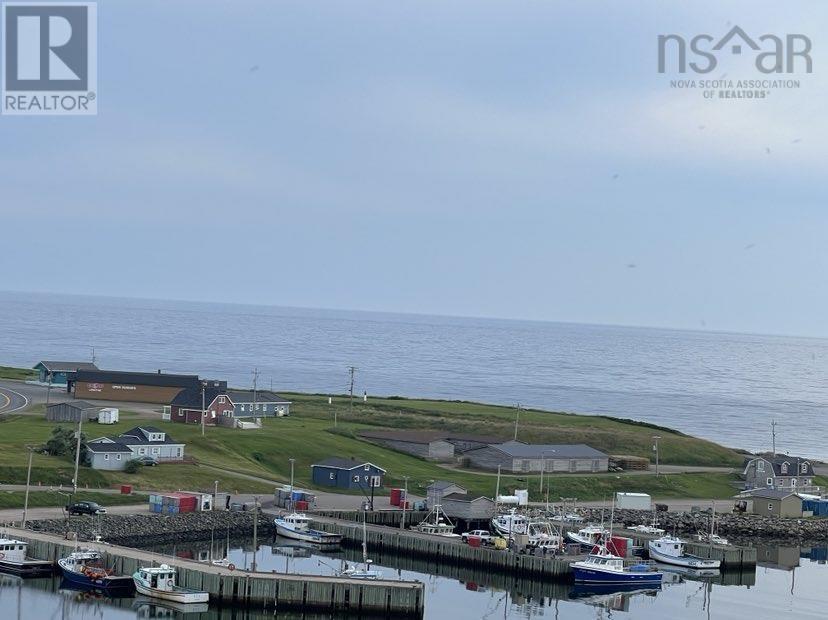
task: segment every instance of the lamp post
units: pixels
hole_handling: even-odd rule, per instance
[[[206,381],[201,382],[202,403],[201,428],[202,436],[205,436],[206,410],[205,393]]]
[[[404,476],[404,491],[402,511],[402,516],[400,525],[400,529],[405,529],[405,523],[407,500],[408,476]]]
[[[653,436],[654,443],[654,447],[656,463],[656,476],[660,475],[659,474],[659,448],[658,441],[662,438],[659,436]]]
[[[27,522],[27,514],[29,493],[31,472],[33,455],[34,450],[34,446],[26,446],[29,451],[27,473],[26,489],[25,493],[23,515],[22,524],[22,528],[25,529]]]

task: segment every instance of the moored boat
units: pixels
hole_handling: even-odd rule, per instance
[[[304,514],[296,513],[275,517],[274,522],[278,535],[287,538],[323,545],[336,545],[340,544],[342,539],[341,535],[315,530],[310,527],[311,519]]]
[[[134,584],[132,578],[127,575],[116,575],[110,570],[103,566],[101,553],[91,550],[76,550],[66,557],[58,560],[58,565],[66,582],[78,587],[109,592],[117,591],[130,593],[134,591]]]
[[[516,534],[526,534],[529,524],[529,519],[525,515],[519,514],[514,508],[507,513],[497,515],[491,519],[491,524],[496,533],[507,538]]]
[[[176,585],[176,570],[167,565],[163,564],[158,567],[141,567],[132,577],[135,589],[141,594],[150,597],[181,604],[204,603],[209,602],[209,593],[187,588]]]
[[[442,510],[440,505],[436,504],[428,514],[424,520],[412,528],[420,533],[427,534],[449,538],[461,538],[461,535],[454,532],[455,527]]]
[[[368,558],[367,547],[367,531],[366,516],[363,511],[363,538],[362,542],[363,562],[363,566],[354,565],[352,566],[346,564],[343,570],[338,573],[339,576],[361,579],[374,580],[382,578],[382,572],[375,569],[372,566],[373,561]]]
[[[592,525],[587,525],[576,532],[572,531],[566,533],[567,538],[574,542],[578,543],[585,546],[593,547],[609,536],[609,531],[603,527]]]
[[[0,538],[0,570],[16,574],[24,577],[46,575],[51,574],[54,569],[54,565],[52,561],[32,559],[27,557],[28,542],[6,538]]]
[[[706,559],[686,553],[685,547],[686,543],[679,538],[667,535],[657,539],[651,540],[648,543],[649,554],[652,559],[662,563],[668,564],[700,570],[709,569],[718,569],[720,566],[720,560]]]
[[[589,554],[586,560],[575,562],[571,564],[575,581],[583,583],[636,585],[660,585],[664,574],[654,569],[650,565],[642,562],[629,566],[625,566],[624,559],[610,552],[605,545],[601,544],[595,552]]]

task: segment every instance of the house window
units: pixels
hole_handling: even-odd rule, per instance
[[[758,461],[757,464],[757,471],[762,472],[764,472],[764,461]]]
[[[121,454],[117,454],[116,456],[116,460],[121,460]]]
[[[109,460],[109,454],[105,454],[104,456],[104,460]]]
[[[359,475],[354,475],[353,478],[353,482],[358,483],[359,483],[360,479]]]
[[[334,480],[335,478],[336,477],[334,472],[330,472],[329,474],[329,478],[330,480]]]
[[[797,479],[795,478],[794,477],[791,481],[791,486],[793,487],[797,486]]]
[[[803,484],[805,485],[809,485],[810,483],[810,479],[804,479],[804,480]]]
[[[788,463],[786,462],[781,464],[781,472],[783,475],[788,473]]]
[[[218,402],[221,404],[225,404],[225,397],[221,396],[218,398]]]
[[[153,447],[152,450],[152,454],[156,455],[160,453],[160,449],[157,447]]]
[[[366,464],[364,467],[364,471],[369,471],[370,469],[370,465]]]
[[[146,448],[141,447],[138,451],[139,455],[143,455],[146,454]]]
[[[768,510],[769,512],[773,512],[773,505],[774,504],[770,503],[768,505]]]
[[[245,410],[245,405],[241,405],[241,407],[240,408],[243,413]]]
[[[807,473],[808,468],[808,464],[806,463],[802,463],[800,469],[801,473]]]
[[[773,479],[771,478],[767,478],[767,485],[772,486],[773,484]]]

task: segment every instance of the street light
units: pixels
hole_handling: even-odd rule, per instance
[[[36,448],[33,446],[26,446],[29,451],[27,472],[27,476],[22,523],[22,528],[25,530],[27,522],[27,514],[29,494],[31,473],[33,453]]]
[[[654,444],[653,448],[655,452],[656,466],[656,476],[660,475],[659,474],[659,447],[658,442],[661,438],[661,436],[653,436]]]
[[[201,382],[202,403],[202,407],[201,426],[202,436],[205,436],[206,409],[205,395],[206,381]]]

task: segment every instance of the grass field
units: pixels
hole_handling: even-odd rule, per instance
[[[147,501],[147,496],[142,494],[123,495],[109,493],[79,492],[72,501],[93,501],[105,507],[120,505],[140,504]],[[65,493],[46,491],[34,491],[29,494],[29,507],[43,507],[64,506],[68,503],[69,499]],[[22,508],[24,501],[24,492],[16,491],[0,491],[0,509],[13,508]]]
[[[30,369],[26,369],[4,366],[0,366],[0,379],[25,380],[32,378],[34,374],[34,371]]]

